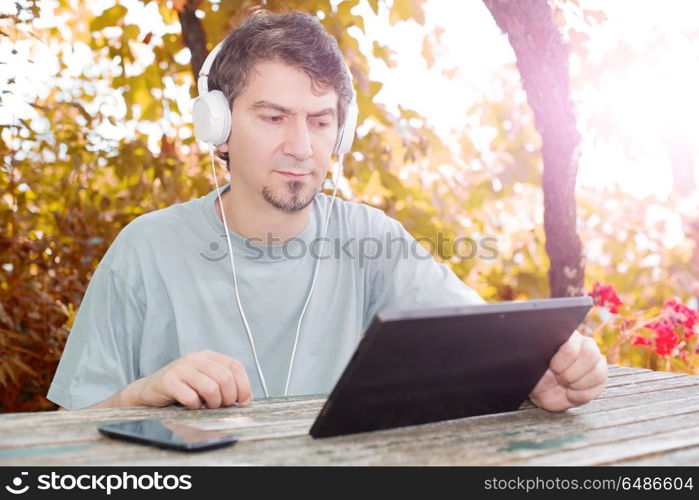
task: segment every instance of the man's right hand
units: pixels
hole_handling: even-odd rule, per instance
[[[232,406],[235,402],[242,406],[249,404],[253,397],[249,379],[243,366],[238,360],[214,351],[206,350],[188,354],[174,361],[148,376],[134,382],[128,386],[118,395],[125,405],[150,406],[161,407],[176,403],[180,403],[190,409],[199,409],[204,402],[208,408],[218,408],[222,406]]]

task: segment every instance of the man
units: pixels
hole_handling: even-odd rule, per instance
[[[397,221],[366,205],[336,200],[327,229],[328,252],[313,253],[332,199],[319,192],[328,169],[339,126],[345,121],[352,91],[337,44],[310,15],[256,11],[228,36],[210,71],[207,88],[221,90],[231,106],[230,137],[215,150],[226,161],[231,177],[230,184],[205,196],[138,217],[120,233],[98,267],[87,290],[47,397],[66,409],[143,405],[160,406],[179,403],[189,408],[247,405],[254,396],[286,394],[302,394],[330,392],[376,311],[389,307],[412,307],[480,303],[484,301],[444,265],[436,263]],[[530,396],[534,403],[552,412],[588,402],[599,395],[606,382],[606,364],[593,340],[575,333],[553,358],[549,369]],[[228,256],[224,215],[228,226],[235,265],[233,276]],[[298,339],[294,335],[303,310],[305,314]],[[379,243],[368,258],[366,242]],[[321,258],[315,282],[313,275],[317,258]],[[311,289],[313,299],[304,307]]]

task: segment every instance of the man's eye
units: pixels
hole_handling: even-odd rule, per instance
[[[281,116],[265,116],[263,117],[267,122],[277,123],[281,122],[283,119],[283,117]]]
[[[316,121],[317,126],[321,127],[322,128],[328,127],[330,124],[327,122],[320,121]]]

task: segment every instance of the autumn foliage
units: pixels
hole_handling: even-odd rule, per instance
[[[140,0],[154,24],[140,28],[118,2],[99,11],[88,2],[56,1],[55,22],[38,26],[39,4],[27,0],[25,9],[0,20],[0,42],[31,47],[32,55],[54,50],[59,65],[47,77],[47,91],[27,103],[33,114],[0,127],[0,380],[0,412],[54,409],[45,396],[92,272],[119,231],[138,215],[207,194],[213,187],[207,156],[193,138],[188,109],[195,87],[188,47],[178,19],[186,2]],[[437,249],[435,256],[490,302],[542,298],[550,296],[542,187],[542,143],[516,67],[504,66],[490,84],[488,95],[468,104],[463,128],[446,141],[425,117],[403,105],[393,109],[381,104],[382,83],[369,72],[370,59],[393,69],[398,47],[390,47],[378,36],[364,50],[359,37],[369,35],[364,20],[386,8],[387,25],[426,21],[421,0],[369,0],[365,18],[355,12],[359,1],[298,0],[266,2],[269,9],[291,8],[315,14],[338,41],[354,77],[360,112],[353,153],[346,156],[342,197],[376,206],[403,223],[418,240],[495,239],[496,258],[457,255],[447,247]],[[584,326],[612,363],[698,373],[696,299],[699,295],[699,220],[692,210],[680,210],[682,199],[634,198],[619,188],[584,187],[576,189],[577,230],[585,255],[585,282],[597,305]],[[208,50],[226,34],[232,21],[258,2],[246,0],[231,2],[195,2]],[[580,27],[571,28],[556,6],[555,18],[588,73],[605,71],[585,55],[585,36]],[[426,68],[439,68],[436,46],[443,33],[438,29],[425,35],[422,45]],[[0,105],[21,93],[21,80],[1,81]],[[672,225],[684,227],[680,240],[669,247],[667,242]],[[574,1],[565,7],[579,18],[604,18],[577,9]],[[457,70],[446,67],[440,71],[451,78]],[[577,78],[572,87],[590,84]],[[598,126],[597,136],[608,134]]]

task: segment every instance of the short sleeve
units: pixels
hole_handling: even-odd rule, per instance
[[[394,308],[443,307],[486,303],[475,290],[466,285],[447,265],[439,263],[433,257],[403,226],[400,222],[381,213],[378,223],[380,235],[377,239],[383,245],[381,257],[372,261],[370,300],[365,311],[364,322],[364,330],[368,327],[375,314],[385,309]]]
[[[138,349],[135,345],[142,331],[145,311],[144,301],[139,298],[137,293],[118,273],[102,262],[93,275],[79,309],[47,396],[49,400],[70,410],[84,408],[107,399],[137,378],[137,357]]]

